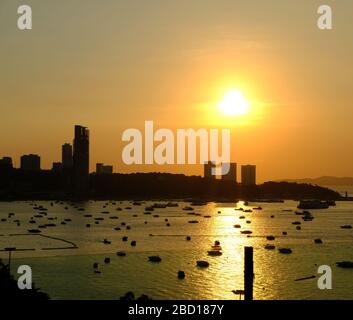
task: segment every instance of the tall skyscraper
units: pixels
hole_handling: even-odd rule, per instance
[[[209,161],[204,163],[204,178],[212,179],[216,179],[216,175],[213,175],[212,172],[212,168],[216,167],[215,166],[215,164],[211,161]]]
[[[30,155],[25,155],[21,156],[20,163],[21,161],[21,169],[25,171],[40,171],[40,156],[39,156],[35,154],[28,154]]]
[[[223,171],[222,172],[222,180],[234,181],[235,183],[237,180],[237,164],[235,163],[229,163],[225,164],[222,164],[222,170],[225,170]],[[225,172],[228,168],[228,172],[226,174]]]
[[[247,186],[252,185],[256,185],[256,166],[254,165],[242,165],[241,168],[241,181],[242,185],[246,185]]]
[[[74,191],[75,195],[79,196],[83,196],[87,194],[89,189],[89,130],[85,127],[79,125],[75,125],[73,155],[73,177]]]
[[[65,169],[69,169],[73,167],[73,158],[72,145],[68,143],[66,143],[62,145],[62,167]]]

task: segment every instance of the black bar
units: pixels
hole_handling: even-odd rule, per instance
[[[244,260],[244,299],[247,301],[252,301],[253,299],[253,280],[254,276],[253,269],[253,247],[245,247],[244,250],[245,257]]]

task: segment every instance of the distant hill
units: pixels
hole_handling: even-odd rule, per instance
[[[280,181],[293,182],[302,183],[306,183],[315,185],[328,186],[332,185],[341,186],[345,186],[352,185],[353,187],[353,177],[341,177],[325,176],[321,176],[323,177],[314,178],[294,179],[287,179],[277,180]]]

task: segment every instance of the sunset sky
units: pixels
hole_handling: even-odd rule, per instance
[[[18,167],[20,154],[35,153],[42,155],[42,168],[50,168],[52,161],[61,161],[61,144],[72,141],[74,124],[80,124],[89,127],[91,136],[91,170],[97,161],[114,165],[115,172],[147,171],[164,171],[191,174],[202,174],[201,166],[155,166],[129,167],[122,164],[121,155],[122,150],[121,133],[128,128],[142,128],[145,120],[153,120],[157,128],[230,128],[232,132],[232,160],[240,164],[257,164],[259,182],[273,179],[315,177],[323,175],[353,176],[353,27],[352,23],[353,1],[225,0],[103,0],[77,0],[33,1],[1,0],[0,5],[0,100],[0,156],[11,156]],[[229,89],[239,90],[249,103],[249,112],[239,116],[231,116],[221,113],[218,106]],[[25,3],[33,7],[33,31],[20,31],[17,27],[17,7]],[[333,5],[333,30],[319,30],[317,26],[317,8],[322,4]]]

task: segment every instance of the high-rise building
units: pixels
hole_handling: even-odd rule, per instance
[[[66,143],[62,145],[62,167],[65,169],[69,169],[73,167],[73,156],[72,145],[68,143]]]
[[[89,130],[85,127],[79,125],[75,125],[74,137],[73,154],[73,177],[74,191],[75,195],[79,196],[83,196],[87,194],[89,189]]]
[[[248,185],[246,186],[252,185],[256,185],[256,166],[254,165],[242,165],[241,168],[241,181],[242,185]]]
[[[52,165],[52,171],[61,171],[63,167],[61,162],[53,162]]]
[[[234,181],[235,183],[237,180],[237,164],[235,163],[225,163],[227,164],[222,164],[222,180]]]
[[[209,161],[204,163],[204,178],[212,179],[216,179],[216,175],[212,174],[212,168],[215,168],[215,164],[211,161]]]
[[[97,163],[96,166],[96,174],[112,174],[113,172],[113,166],[111,165],[105,165],[102,163]]]
[[[21,169],[25,171],[40,171],[40,156],[39,156],[35,154],[28,154],[30,155],[25,155],[21,156],[20,163],[21,161]]]
[[[4,158],[0,159],[0,169],[11,169],[13,168],[13,164],[12,159],[11,157],[2,157]]]

